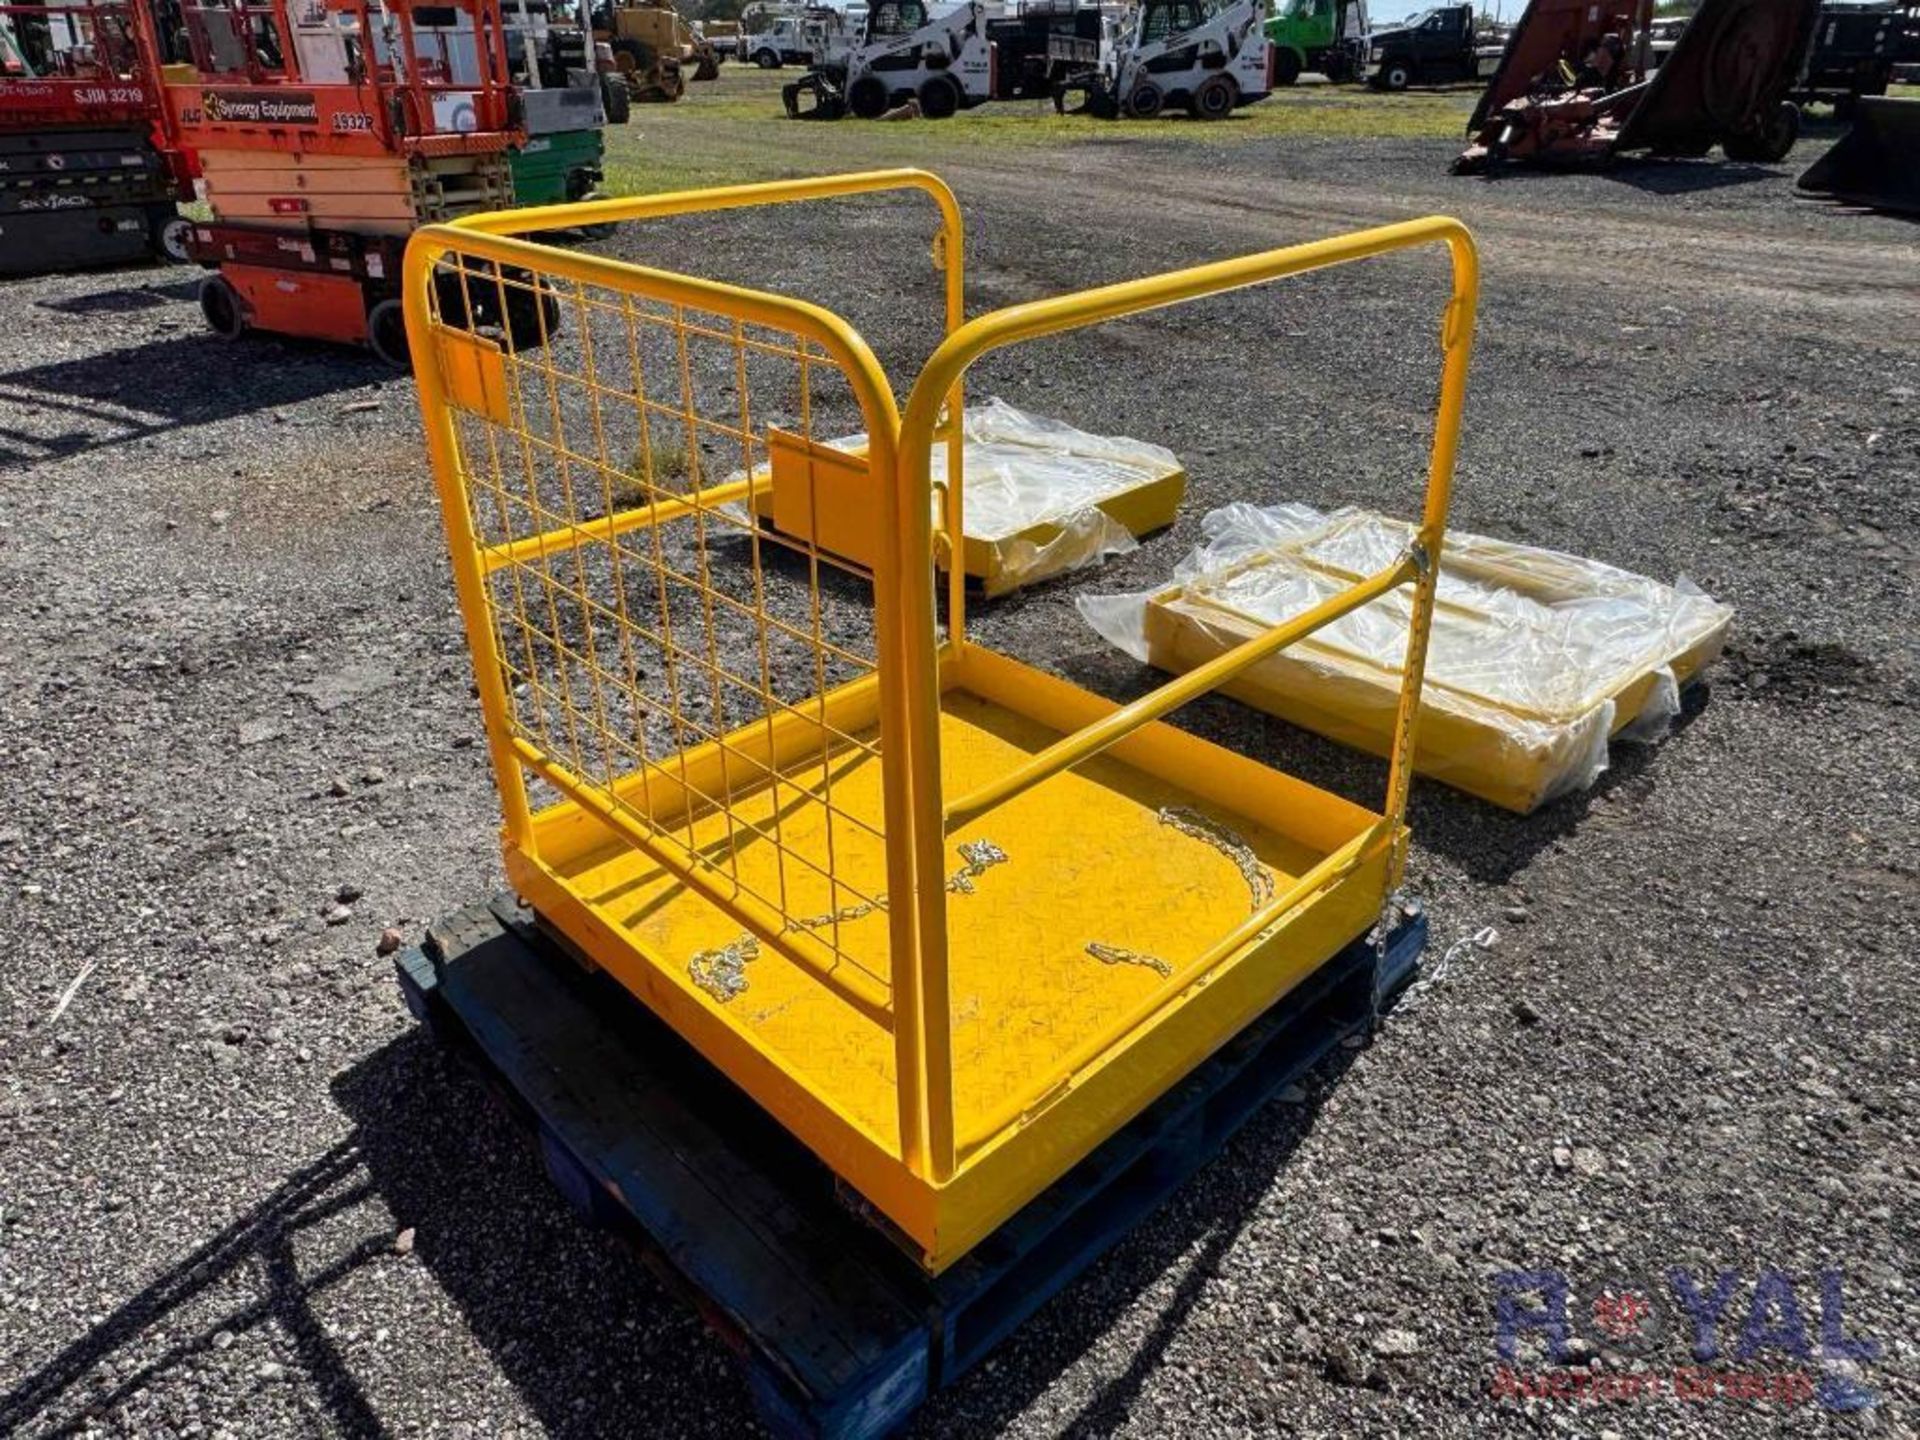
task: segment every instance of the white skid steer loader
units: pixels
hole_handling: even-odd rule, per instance
[[[1181,105],[1196,119],[1223,120],[1239,107],[1267,98],[1274,87],[1272,51],[1263,31],[1264,10],[1258,0],[1232,0],[1214,5],[1206,0],[1141,0],[1102,48],[1098,63],[1055,84],[1055,107],[1068,114],[1070,97],[1081,97],[1071,108],[1105,118],[1152,118]]]
[[[986,31],[984,6],[975,0],[930,19],[924,0],[873,0],[859,40],[844,57],[816,64],[806,76],[782,88],[788,116],[800,118],[836,119],[848,114],[872,120],[911,101],[926,119],[943,119],[992,98],[992,54]]]

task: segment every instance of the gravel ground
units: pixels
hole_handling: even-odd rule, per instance
[[[1416,787],[1413,878],[1442,946],[1491,926],[1380,1033],[1264,1116],[1137,1235],[923,1416],[924,1434],[1498,1432],[1920,1434],[1916,1068],[1915,527],[1920,521],[1920,311],[1913,226],[1798,203],[1783,171],[1633,166],[1605,175],[1448,181],[1445,143],[1237,145],[1204,152],[1147,138],[1048,154],[979,154],[944,168],[967,209],[976,308],[1442,208],[1468,220],[1484,247],[1485,295],[1454,522],[1696,582],[1739,610],[1730,653],[1663,745],[1621,748],[1596,787],[1522,820],[1429,785]],[[0,727],[9,738],[0,838],[0,1218],[0,1433],[737,1435],[752,1423],[725,1351],[615,1243],[578,1227],[473,1080],[413,1030],[374,945],[498,887],[497,815],[410,387],[352,354],[258,340],[227,349],[200,330],[186,270],[14,281],[0,355]],[[993,358],[974,391],[1175,447],[1195,482],[1179,525],[1091,581],[1057,583],[982,612],[981,638],[1120,698],[1152,683],[1078,621],[1074,590],[1138,588],[1166,574],[1211,506],[1238,497],[1408,509],[1418,489],[1441,270],[1426,258],[1352,269]],[[1778,1342],[1793,1330],[1776,1271],[1817,1344],[1825,1321],[1879,1348],[1849,1371],[1879,1402],[1855,1414],[1729,1399],[1587,1405],[1495,1399],[1494,1272],[1559,1269],[1575,1284],[1734,1272],[1720,1334],[1729,1353],[1758,1291]],[[937,337],[922,210],[866,204],[669,224],[607,248],[836,303],[903,382]],[[1226,703],[1205,702],[1183,724],[1366,799],[1380,768]],[[1777,1345],[1723,1369],[1818,1371]],[[1843,1273],[1844,1318],[1821,1305],[1821,1271]]]

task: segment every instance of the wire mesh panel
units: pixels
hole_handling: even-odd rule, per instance
[[[813,511],[846,500],[833,486],[865,488],[852,498],[877,515],[883,498],[865,459],[830,450],[824,439],[890,426],[842,348],[726,291],[623,267],[606,281],[454,251],[441,257],[425,297],[437,361],[447,383],[454,467],[502,694],[504,736],[532,779],[531,804],[565,797],[604,817],[698,887],[738,908],[747,922],[739,936],[688,959],[692,979],[721,1001],[743,988],[742,968],[770,944],[877,1011],[888,1003],[887,847],[873,575],[814,540],[821,522],[780,531],[756,522],[752,500],[785,465],[818,482],[790,487]]]

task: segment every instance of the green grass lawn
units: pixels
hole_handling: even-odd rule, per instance
[[[1388,95],[1353,86],[1302,85],[1249,108],[1224,123],[1200,123],[1180,116],[1151,121],[1101,121],[1085,115],[1059,116],[1048,101],[992,103],[945,121],[873,122],[797,122],[785,118],[780,87],[802,73],[795,67],[771,72],[729,63],[716,81],[689,85],[685,98],[675,104],[635,106],[630,124],[608,131],[607,186],[610,193],[635,193],[853,169],[925,164],[996,149],[1043,148],[1087,143],[1122,144],[1138,139],[1216,146],[1293,137],[1462,137],[1478,88]]]

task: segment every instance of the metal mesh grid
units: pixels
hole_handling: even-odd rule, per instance
[[[844,371],[820,346],[802,336],[723,313],[567,279],[532,276],[472,255],[450,254],[440,263],[428,304],[438,323],[493,339],[503,356],[504,405],[490,415],[455,409],[459,464],[508,701],[508,727],[531,771],[557,788],[585,790],[727,888],[771,911],[786,948],[802,960],[815,943],[884,991],[888,984],[885,924],[864,919],[885,910],[886,837],[877,778],[880,743],[869,705],[847,722],[833,692],[877,677],[870,574],[804,539],[757,524],[749,493],[768,484],[770,427],[813,441],[868,428]]]

